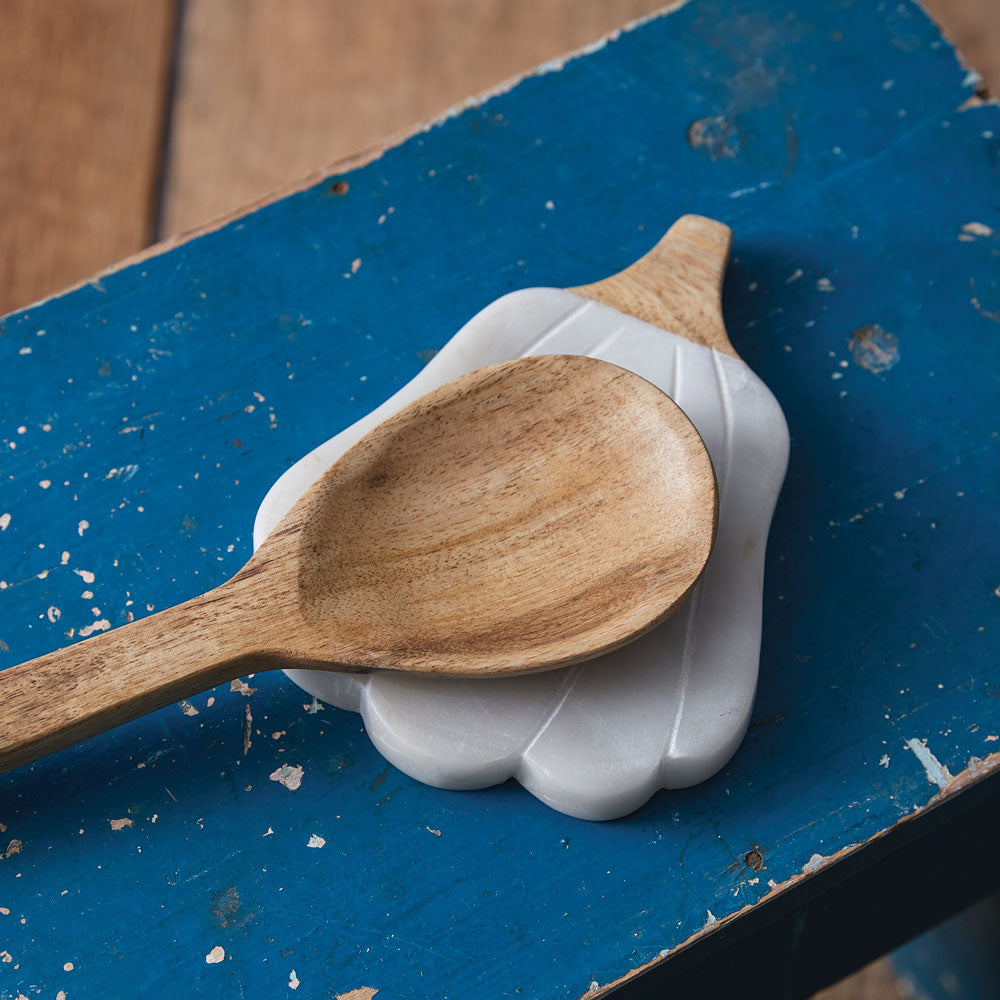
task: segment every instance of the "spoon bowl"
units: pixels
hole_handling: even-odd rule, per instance
[[[712,547],[717,509],[714,473],[700,437],[681,410],[658,387],[616,366],[582,356],[542,356],[494,366],[457,379],[397,414],[343,456],[314,487],[287,520],[296,540],[290,548],[277,539],[281,560],[296,563],[297,599],[315,655],[347,667],[466,674],[524,673],[586,659],[625,643],[662,620],[694,585]]]
[[[198,691],[255,670],[288,667],[354,671],[393,670],[483,676],[534,672],[589,659],[636,638],[664,619],[695,585],[715,541],[718,501],[713,467],[698,433],[683,412],[659,388],[620,367],[588,357],[553,355],[518,359],[464,375],[402,409],[353,447],[315,483],[235,577],[209,593],[156,615],[0,673],[0,769],[8,769]]]

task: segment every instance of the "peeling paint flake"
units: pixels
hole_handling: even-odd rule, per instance
[[[293,968],[290,972],[288,985],[289,989],[297,990],[300,984],[300,980],[298,978],[294,969]]]
[[[371,1000],[380,990],[369,987],[360,987],[335,996],[334,1000]]]
[[[109,825],[113,831],[119,831],[127,827],[131,827],[134,825],[134,821],[128,817],[122,817],[124,818],[113,819],[109,819]]]
[[[876,375],[892,369],[900,359],[899,346],[897,338],[877,324],[856,327],[850,338],[848,345],[852,359],[856,365]]]
[[[993,235],[993,229],[989,226],[980,222],[972,221],[965,224],[961,227],[962,233],[972,237],[978,237],[987,238]]]
[[[185,699],[178,703],[183,713],[187,716],[195,716],[199,714],[199,710],[189,701]]]
[[[138,465],[129,463],[121,467],[112,467],[106,474],[104,480],[116,479],[120,479],[124,482],[129,480],[135,475],[138,470]]]
[[[249,697],[256,692],[256,688],[250,686],[239,677],[231,682],[230,687],[231,692],[243,694],[244,696]]]
[[[728,197],[732,199],[743,197],[749,194],[755,193],[760,190],[767,190],[771,185],[769,181],[765,181],[757,185],[745,188],[739,189],[729,192]]]
[[[225,958],[225,952],[222,946],[216,945],[211,950],[205,957],[206,964],[220,964]]]
[[[11,517],[10,513],[5,513],[0,516],[0,531],[5,531],[9,525],[11,521]]]
[[[326,842],[326,839],[316,834],[311,834],[307,843],[307,847],[310,848],[319,849],[325,846]]]
[[[926,740],[911,738],[905,741],[905,745],[911,750],[923,766],[928,782],[934,784],[943,789],[953,778],[947,767],[943,766],[928,748]]]
[[[711,116],[694,121],[689,126],[687,132],[687,140],[691,148],[704,153],[713,161],[735,158],[739,152],[741,143],[738,128],[725,116]]]
[[[83,627],[78,630],[78,635],[82,637],[87,637],[94,633],[109,630],[111,626],[107,619],[100,619],[87,626]]]
[[[300,787],[303,775],[303,768],[298,765],[283,764],[269,775],[270,780],[275,781],[283,785],[291,791],[295,791]]]
[[[252,745],[252,733],[253,717],[249,703],[245,705],[243,725],[243,757],[247,756]]]

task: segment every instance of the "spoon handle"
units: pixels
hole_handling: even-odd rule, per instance
[[[582,296],[598,301],[659,327],[732,356],[738,357],[726,333],[721,306],[721,290],[732,238],[731,229],[723,223],[699,215],[686,215],[679,218],[647,254],[619,273],[594,283],[569,289]]]
[[[189,601],[133,623],[0,672],[0,772],[17,767],[212,686],[272,664],[253,652],[247,627],[240,628],[238,591],[231,583]]]

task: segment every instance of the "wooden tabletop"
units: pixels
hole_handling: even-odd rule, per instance
[[[1000,112],[973,99],[949,46],[916,6],[812,5],[798,14],[775,0],[748,0],[734,13],[694,0],[542,72],[357,167],[3,321],[4,374],[0,402],[0,662],[7,666],[173,604],[222,582],[249,557],[252,518],[267,487],[287,465],[393,393],[479,308],[514,287],[580,285],[621,269],[686,211],[720,218],[735,230],[724,304],[732,344],[780,398],[792,432],[791,464],[768,547],[761,674],[754,720],[745,744],[721,775],[696,789],[661,793],[632,818],[601,825],[550,811],[513,783],[479,792],[446,792],[420,785],[384,764],[354,715],[312,703],[281,675],[259,675],[197,697],[0,778],[0,991],[87,999],[135,992],[221,997],[429,997],[695,995],[692,985],[754,996],[805,996],[1000,882],[982,860],[999,816],[998,569],[996,438]]]

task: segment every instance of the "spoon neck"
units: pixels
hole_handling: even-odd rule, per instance
[[[252,630],[239,624],[240,590],[227,585],[174,607],[0,672],[0,772],[16,767],[243,674],[271,666]]]
[[[722,315],[721,290],[732,238],[731,229],[722,223],[698,215],[685,215],[676,221],[656,245],[644,256],[624,270],[600,281],[571,290],[582,296],[605,304],[690,340],[738,358],[728,337]]]

